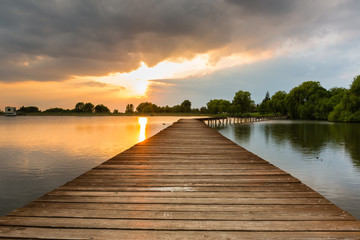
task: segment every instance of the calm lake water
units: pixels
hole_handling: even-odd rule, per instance
[[[4,215],[14,209],[22,206],[61,185],[73,179],[82,173],[98,165],[135,144],[156,133],[177,121],[180,117],[151,117],[147,118],[129,117],[117,117],[113,116],[107,117],[78,117],[68,116],[64,117],[54,116],[26,116],[8,117],[0,116],[0,216]]]
[[[147,118],[129,117],[61,117],[29,116],[6,117],[0,116],[0,215],[4,215],[14,209],[24,205],[96,166],[147,137],[155,134],[179,119],[179,117],[151,117]],[[360,124],[337,124],[325,122],[295,121],[269,121],[261,123],[238,125],[233,125],[218,130],[224,135],[249,150],[295,176],[339,206],[360,219]]]
[[[350,213],[354,216],[360,219],[360,124],[328,123],[330,122],[277,120],[251,124],[231,125],[218,130],[219,132],[243,147],[293,175],[307,185],[320,193],[331,201]]]

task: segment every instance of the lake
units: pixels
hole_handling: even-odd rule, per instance
[[[360,124],[356,123],[335,123],[316,121],[305,121],[276,120],[272,121],[260,122],[252,124],[232,125],[217,130],[223,135],[245,148],[291,174],[307,185],[320,193],[334,203],[350,213],[354,216],[360,219]]]
[[[142,140],[160,131],[179,119],[181,117],[150,117],[146,118],[109,116],[80,117],[72,116],[28,116],[6,117],[0,116],[0,215],[4,215],[14,209],[22,206],[98,165]],[[343,124],[323,122],[278,120],[252,124],[232,125],[217,130],[225,136],[296,177],[356,217],[360,218],[360,145],[360,124]]]
[[[0,216],[4,215],[14,209],[22,206],[87,171],[137,143],[167,127],[181,117],[151,117],[147,118],[110,116],[83,116],[79,117],[73,116],[26,116],[8,117],[0,116]]]

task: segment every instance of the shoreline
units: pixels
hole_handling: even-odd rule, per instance
[[[171,114],[167,113],[159,113],[143,114],[145,113],[133,114],[121,113],[117,114],[109,113],[111,114],[101,113],[28,113],[24,114],[18,114],[15,116],[115,116],[113,117],[122,116],[130,116],[139,117],[158,116],[180,116],[189,117],[194,116],[199,117],[197,116],[202,116],[206,117],[211,115],[206,114],[202,114],[182,113],[175,113]],[[5,116],[2,112],[0,116]]]

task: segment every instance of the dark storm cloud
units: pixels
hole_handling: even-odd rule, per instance
[[[252,14],[273,15],[285,14],[290,12],[294,10],[296,10],[296,6],[301,0],[294,1],[288,0],[250,0],[252,1],[244,0],[227,0],[228,3],[234,4],[243,9],[244,12],[249,12]]]
[[[255,1],[162,0],[131,0],[127,1],[71,0],[56,1],[34,0],[2,0],[0,10],[0,81],[15,81],[30,80],[45,81],[64,80],[75,76],[103,75],[113,72],[126,72],[136,69],[142,60],[151,67],[164,59],[191,58],[198,54],[220,49],[226,47],[228,55],[234,52],[259,52],[279,46],[285,41],[293,39],[303,41],[327,26],[336,28],[346,22],[349,30],[354,23],[349,23],[348,19],[356,12],[356,2],[344,1],[337,5],[335,1],[293,1],[277,0]]]

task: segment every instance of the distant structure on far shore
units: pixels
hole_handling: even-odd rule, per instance
[[[5,116],[16,116],[16,107],[11,107],[7,106],[6,108],[5,106]]]

